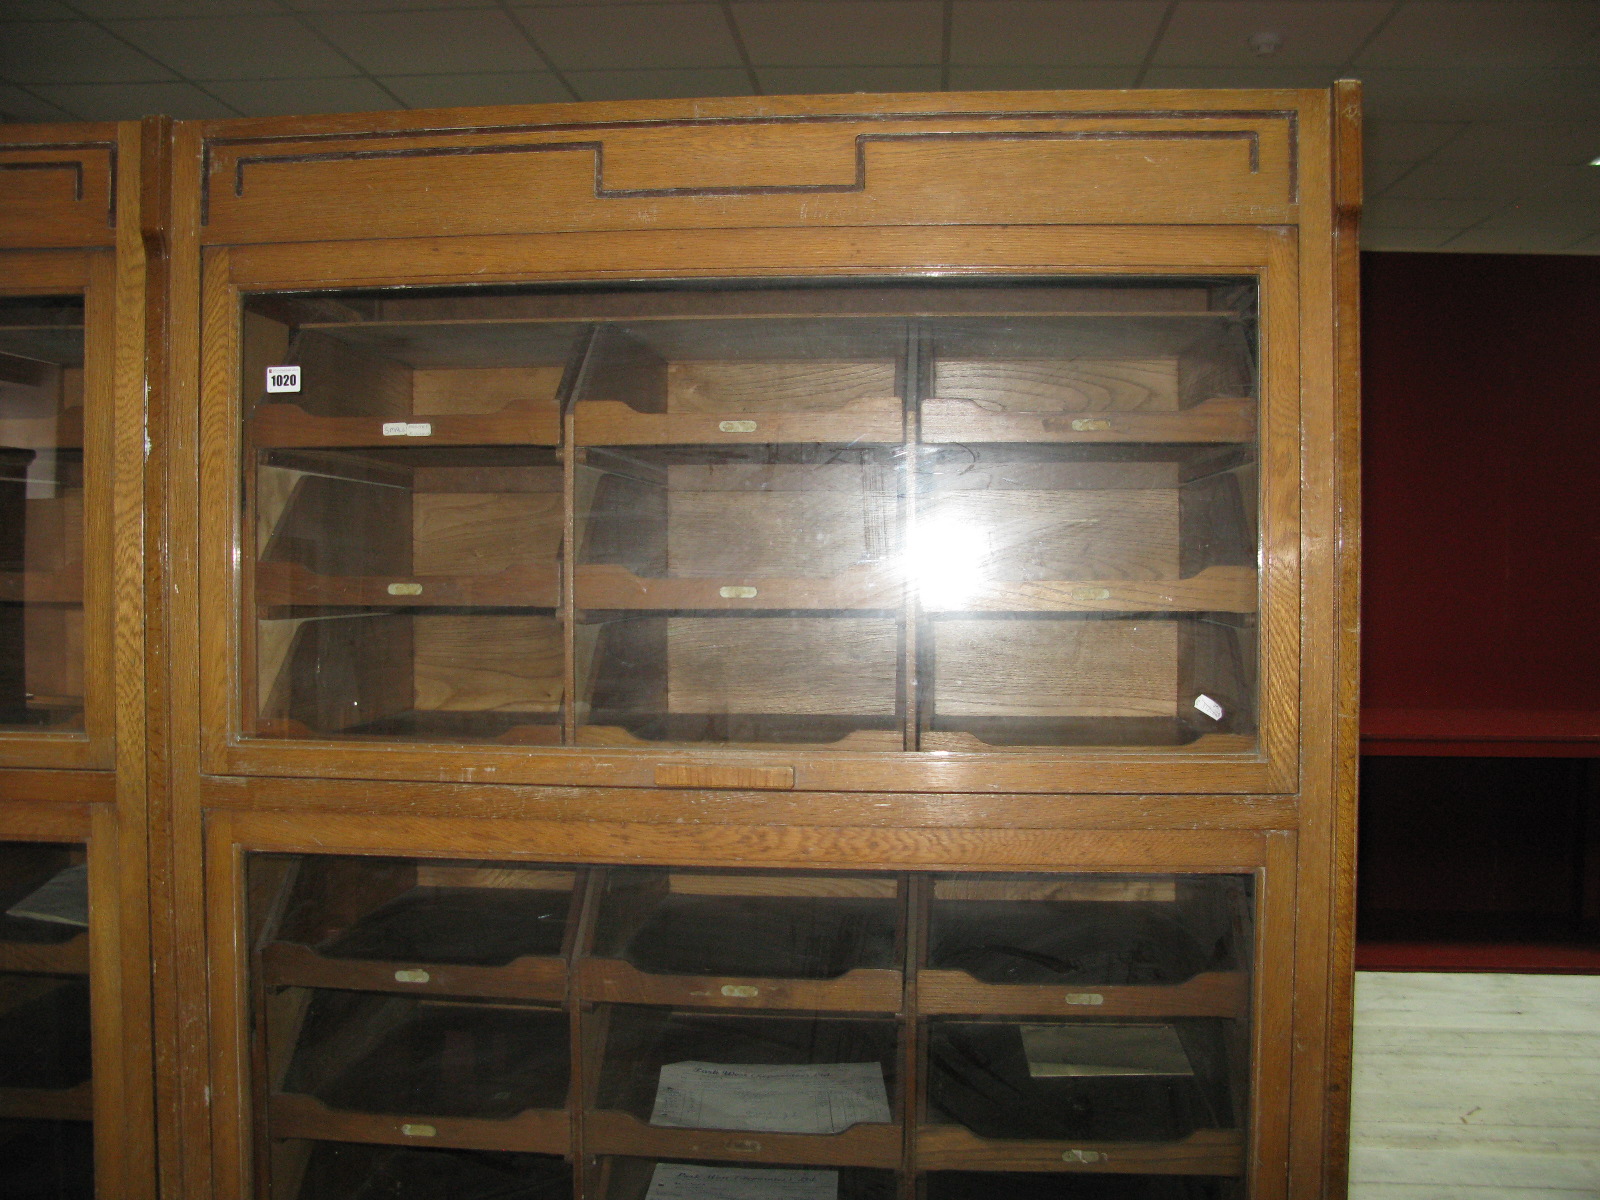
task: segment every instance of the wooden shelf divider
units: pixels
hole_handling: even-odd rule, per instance
[[[318,575],[299,563],[262,561],[254,567],[257,605],[399,607],[509,607],[554,608],[559,597],[558,567],[520,567],[485,575],[340,576]]]
[[[922,1125],[916,1130],[914,1164],[916,1170],[1072,1171],[1114,1173],[1240,1176],[1245,1170],[1245,1143],[1241,1131],[1200,1129],[1183,1139],[1171,1142],[1123,1142],[983,1139],[960,1125],[935,1123]]]
[[[586,446],[817,443],[822,444],[898,444],[902,439],[901,398],[891,396],[856,398],[823,411],[640,412],[617,400],[579,401],[574,407],[575,443]]]
[[[868,566],[850,569],[832,578],[750,577],[706,578],[655,578],[638,576],[625,566],[598,564],[575,568],[576,604],[583,609],[647,610],[883,610],[899,608],[901,588],[900,574],[891,568]]]
[[[1242,1018],[1248,1013],[1249,981],[1247,974],[1236,971],[1203,972],[1179,984],[1118,986],[1085,985],[987,984],[960,970],[923,969],[917,974],[918,1008],[922,1015],[1108,1017],[1165,1017],[1172,1016]]]
[[[1255,439],[1254,400],[1246,398],[1219,398],[1203,401],[1187,409],[1168,412],[1126,411],[1070,412],[998,411],[973,400],[930,397],[921,403],[921,439],[926,443],[1246,443]]]
[[[258,448],[318,447],[323,448],[392,446],[555,445],[559,443],[560,419],[554,406],[476,415],[434,415],[418,421],[392,421],[379,417],[327,417],[308,413],[298,405],[278,403],[257,406],[250,424],[250,441]],[[399,431],[385,434],[385,428]]]
[[[430,1116],[426,1114],[403,1116],[334,1110],[310,1095],[278,1093],[270,1097],[268,1120],[273,1137],[330,1140],[409,1146],[567,1154],[570,1143],[567,1109],[531,1109],[504,1120]]]

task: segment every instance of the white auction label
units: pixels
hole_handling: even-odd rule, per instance
[[[384,422],[381,427],[382,435],[386,437],[428,437],[432,435],[432,423],[416,422]]]
[[[1217,701],[1205,694],[1201,694],[1196,697],[1193,705],[1195,709],[1214,720],[1222,720],[1225,710]]]
[[[301,391],[301,368],[297,365],[282,365],[266,367],[266,393],[297,393]]]

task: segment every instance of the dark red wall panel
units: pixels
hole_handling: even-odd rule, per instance
[[[1600,257],[1374,253],[1363,256],[1364,506],[1363,700],[1368,738],[1498,739],[1565,742],[1581,753],[1600,753]]]

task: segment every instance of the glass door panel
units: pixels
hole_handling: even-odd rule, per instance
[[[253,732],[259,736],[327,736],[548,744],[560,742],[563,668],[558,559],[564,532],[558,394],[581,330],[566,323],[398,322],[385,319],[384,303],[275,298],[249,302],[242,327],[249,461],[243,484],[253,542]]]
[[[757,743],[899,750],[904,744],[903,623],[900,565],[904,478],[903,388],[907,325],[901,321],[817,319],[661,321],[604,327],[598,332],[574,409],[578,498],[576,583],[580,744]]]
[[[81,297],[0,299],[0,727],[81,731],[84,721],[83,501],[84,393],[84,309]]]
[[[253,854],[249,868],[257,1169],[277,1197],[384,1188],[405,1174],[420,1188],[516,1186],[660,1200],[692,1195],[968,1196],[982,1186],[1028,1194],[1243,1200],[1252,1112],[1255,888],[1254,876],[819,872],[550,865],[329,855]]]
[[[721,283],[642,287],[264,296],[248,300],[244,330],[249,460],[245,480],[250,673],[245,696],[256,736],[327,736],[609,747],[692,746],[1035,752],[1088,746],[1243,753],[1256,745],[1259,582],[1256,284],[1196,277],[1161,281],[742,287]]]
[[[0,1194],[54,1200],[89,1200],[93,1195],[93,1160],[88,931],[89,911],[87,868],[83,847],[67,844],[0,842]]]

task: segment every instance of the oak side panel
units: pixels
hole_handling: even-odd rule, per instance
[[[128,147],[122,143],[118,125],[108,123],[84,125],[0,125],[0,245],[32,248],[110,246],[117,242],[119,165],[126,173]],[[136,180],[136,171],[127,173],[128,180]]]

